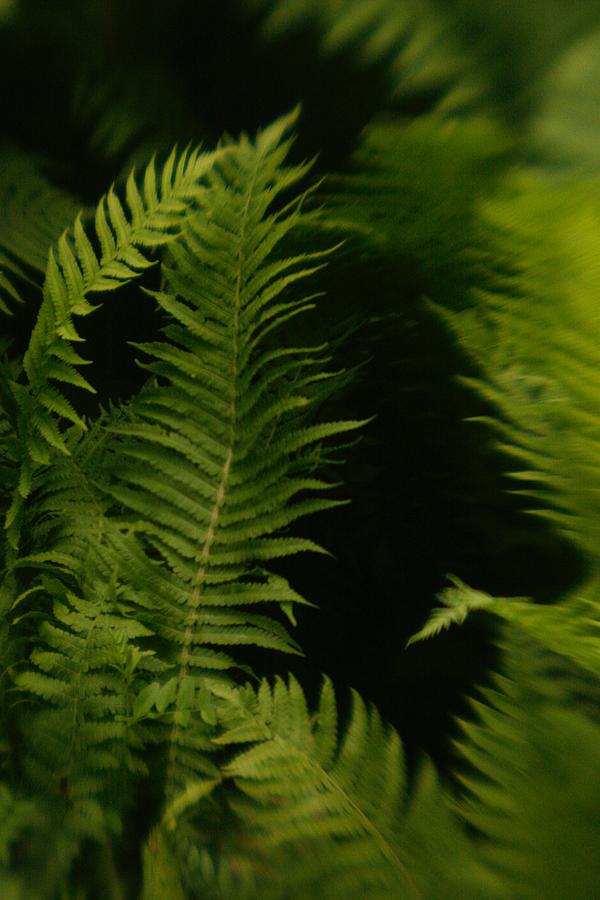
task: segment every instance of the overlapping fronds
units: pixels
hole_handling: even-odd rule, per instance
[[[278,678],[272,686],[264,679],[256,692],[252,688],[219,690],[218,713],[224,731],[215,741],[220,745],[252,744],[238,751],[222,771],[235,784],[227,800],[237,820],[230,824],[232,844],[221,852],[221,858],[235,860],[235,871],[247,878],[238,895],[222,890],[218,897],[326,898],[470,896],[476,867],[468,854],[467,842],[444,804],[433,770],[427,766],[411,801],[407,798],[402,744],[396,732],[384,723],[377,711],[352,691],[352,709],[346,728],[340,729],[332,682],[325,677],[316,711],[310,714],[303,691],[292,676],[287,683]],[[433,862],[429,851],[435,845],[445,851]],[[196,889],[201,896],[202,877],[199,872]],[[254,889],[248,877],[254,872]]]
[[[595,181],[555,185],[524,176],[484,210],[490,233],[490,256],[496,263],[491,290],[475,292],[473,307],[458,314],[437,308],[480,369],[478,378],[461,379],[492,405],[493,415],[476,419],[490,424],[499,438],[496,445],[520,465],[507,473],[524,487],[514,492],[537,501],[528,511],[549,520],[581,550],[593,575],[597,568],[597,550],[600,537],[600,435],[597,412],[600,363],[597,304],[600,296],[600,271],[598,267],[597,234],[600,223],[600,189]]]
[[[595,773],[600,759],[600,727],[588,714],[597,707],[600,666],[600,618],[597,604],[577,597],[551,605],[534,604],[522,598],[494,598],[451,577],[454,587],[445,589],[439,597],[442,605],[433,612],[427,625],[408,642],[430,637],[482,610],[498,615],[510,626],[501,632],[500,640],[503,650],[502,673],[494,676],[492,686],[480,689],[480,699],[470,701],[475,720],[461,719],[461,738],[456,742],[460,762],[454,773],[465,789],[462,798],[456,801],[455,809],[479,834],[474,849],[496,892],[489,896],[533,898],[591,895],[598,876],[596,820],[599,799]]]
[[[251,6],[264,13],[262,28],[266,38],[273,40],[303,28],[312,28],[318,33],[321,52],[328,56],[351,51],[354,62],[363,67],[386,64],[392,97],[396,98],[433,91],[443,91],[442,107],[448,109],[454,106],[468,105],[481,95],[483,88],[470,66],[467,57],[441,8],[427,0],[340,0],[252,0]]]
[[[65,228],[71,224],[79,210],[79,204],[64,191],[52,185],[42,173],[40,165],[36,160],[13,148],[5,146],[0,150],[0,312],[12,313],[5,300],[9,298],[20,302],[23,282],[40,285],[47,265],[49,249]]]
[[[26,748],[18,763],[24,782],[35,786],[44,812],[30,841],[30,851],[37,863],[29,872],[30,890],[38,897],[53,896],[85,839],[104,841],[121,830],[121,817],[130,796],[131,777],[147,771],[140,752],[145,737],[133,717],[137,678],[164,668],[151,651],[140,649],[138,642],[150,632],[133,618],[121,600],[114,562],[110,556],[97,551],[94,559],[88,558],[86,575],[77,594],[52,575],[41,575],[37,586],[15,601],[19,613],[34,601],[38,611],[50,606],[51,614],[42,615],[36,643],[26,668],[20,667],[13,679],[22,697],[18,717]],[[47,860],[40,869],[39,859]]]
[[[320,349],[279,347],[272,337],[279,325],[312,306],[311,299],[283,293],[312,272],[321,253],[289,259],[278,257],[273,251],[302,215],[299,200],[275,207],[278,198],[306,174],[306,167],[283,167],[289,142],[282,140],[294,117],[281,119],[259,135],[254,144],[244,137],[210,173],[207,188],[179,243],[171,247],[169,266],[164,268],[168,289],[152,294],[170,319],[162,341],[135,345],[153,360],[142,364],[155,375],[129,407],[130,421],[108,427],[119,439],[113,448],[111,496],[126,510],[120,518],[123,530],[144,540],[128,556],[133,598],[143,610],[154,631],[169,643],[176,662],[172,702],[176,705],[206,687],[204,676],[229,667],[233,660],[218,648],[251,644],[297,654],[300,650],[278,619],[253,609],[276,604],[293,620],[292,606],[305,602],[284,579],[265,570],[265,562],[299,552],[319,549],[309,540],[288,534],[287,527],[300,517],[340,503],[314,494],[331,486],[314,477],[311,450],[319,442],[359,427],[360,421],[313,424],[310,418],[312,389],[325,375]],[[183,786],[197,762],[186,742],[194,729],[174,722],[170,742],[170,784]]]
[[[88,299],[90,294],[114,290],[136,277],[151,264],[149,252],[175,238],[192,203],[202,189],[201,182],[218,154],[201,154],[198,150],[178,152],[174,149],[159,174],[153,161],[146,167],[141,190],[132,171],[127,183],[126,193],[127,213],[113,189],[100,201],[96,211],[94,240],[100,245],[97,252],[78,216],[72,231],[63,233],[55,249],[50,251],[44,287],[44,298],[23,363],[28,382],[27,386],[10,382],[8,386],[20,408],[18,427],[23,456],[19,484],[6,518],[6,527],[10,527],[30,492],[32,472],[36,464],[47,464],[53,451],[68,452],[59,424],[63,418],[85,429],[85,424],[57,385],[64,384],[95,391],[75,367],[87,363],[73,348],[72,343],[82,341],[74,326],[74,317],[90,314],[96,307]],[[14,545],[18,540],[18,530],[16,526],[9,533]]]

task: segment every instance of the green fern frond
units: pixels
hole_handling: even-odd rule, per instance
[[[64,191],[52,186],[42,173],[40,164],[20,151],[5,146],[0,152],[0,207],[2,211],[0,218],[0,312],[11,314],[10,307],[4,302],[2,294],[18,302],[22,302],[21,287],[24,283],[41,287],[41,277],[46,270],[49,249],[75,217],[79,209],[78,203]]]
[[[126,510],[120,518],[121,529],[140,538],[140,546],[129,551],[128,562],[135,599],[152,629],[169,643],[176,667],[175,707],[182,691],[203,690],[212,670],[225,668],[233,662],[219,651],[221,647],[253,645],[297,654],[301,650],[278,620],[251,607],[279,605],[289,614],[291,604],[304,602],[285,580],[264,570],[263,563],[318,547],[309,540],[288,534],[287,528],[300,517],[336,506],[342,501],[319,497],[329,485],[313,477],[306,453],[315,445],[362,426],[359,421],[312,424],[310,406],[319,351],[278,349],[274,335],[284,321],[312,307],[312,302],[285,293],[301,279],[313,274],[323,252],[283,260],[275,255],[276,247],[301,218],[300,200],[276,209],[277,199],[306,174],[306,167],[283,167],[289,144],[284,138],[296,115],[275,122],[252,142],[244,138],[211,170],[205,192],[180,241],[171,247],[169,264],[164,267],[168,290],[152,294],[170,320],[162,341],[135,345],[152,360],[141,364],[155,376],[129,406],[130,421],[108,428],[117,438],[110,467],[114,481],[106,490]],[[183,787],[194,774],[194,761],[185,741],[203,741],[186,726],[175,722],[170,739],[169,791]]]
[[[472,703],[476,721],[463,721],[457,749],[466,766],[458,777],[464,786],[464,795],[457,808],[467,823],[479,832],[478,853],[490,873],[503,887],[501,896],[528,899],[594,896],[600,873],[597,845],[597,812],[600,801],[597,773],[600,762],[600,727],[570,702],[570,709],[558,700],[554,686],[557,674],[550,658],[544,658],[544,665],[552,667],[552,676],[542,670],[526,642],[509,648],[502,667],[506,675],[496,677],[493,687],[482,690],[482,699]]]
[[[406,121],[383,121],[372,124],[364,131],[360,145],[351,158],[349,172],[327,175],[319,194],[325,205],[318,222],[350,238],[350,247],[360,248],[371,262],[375,258],[391,267],[397,284],[398,272],[407,269],[418,272],[422,290],[433,298],[440,297],[448,306],[463,305],[465,293],[472,283],[477,262],[474,251],[480,241],[477,204],[494,188],[499,176],[500,164],[509,149],[510,140],[496,121],[482,117],[464,118],[459,128],[438,113]]]
[[[415,642],[431,638],[439,634],[442,630],[446,630],[453,624],[462,624],[470,612],[481,609],[486,610],[493,606],[496,608],[496,600],[485,593],[471,588],[454,575],[447,575],[448,579],[454,584],[455,588],[446,588],[436,597],[443,605],[433,610],[425,626],[418,632],[411,636],[407,643],[407,647]]]
[[[413,801],[407,799],[402,745],[396,732],[384,724],[375,708],[367,705],[356,692],[352,691],[352,709],[346,729],[340,730],[332,682],[325,677],[316,711],[309,713],[303,691],[292,676],[287,683],[277,678],[272,688],[265,679],[255,693],[251,688],[219,690],[218,715],[224,731],[215,741],[220,747],[251,743],[250,749],[241,749],[222,770],[225,777],[233,780],[236,791],[228,796],[228,804],[237,817],[232,833],[238,832],[238,843],[225,852],[237,859],[239,869],[254,868],[257,885],[250,897],[281,898],[321,897],[326,898],[467,896],[474,865],[466,840],[444,804],[434,772],[427,768]],[[446,847],[449,856],[433,865],[426,848],[430,840]],[[461,872],[456,864],[456,855],[461,857]]]
[[[42,806],[43,817],[32,837],[32,852],[38,861],[30,874],[30,889],[39,897],[54,896],[51,889],[65,877],[86,838],[104,843],[120,831],[122,814],[126,811],[133,777],[147,772],[141,753],[146,741],[143,728],[134,718],[134,703],[140,683],[145,684],[150,675],[165,668],[154,657],[153,651],[140,649],[137,642],[151,633],[134,619],[120,600],[113,561],[97,552],[95,569],[90,559],[81,592],[72,592],[56,576],[40,575],[37,603],[51,603],[52,616],[42,615],[36,643],[27,667],[19,667],[13,681],[26,704],[20,703],[18,719],[26,750],[19,762],[23,780],[35,787]],[[46,869],[39,871],[39,859],[48,860]]]
[[[481,610],[494,614],[515,627],[537,645],[566,658],[591,675],[600,677],[600,605],[597,592],[592,585],[581,589],[553,604],[537,604],[527,598],[518,597],[512,598],[495,597],[470,587],[455,576],[449,575],[449,579],[455,587],[444,589],[437,597],[441,605],[433,610],[425,626],[410,638],[406,645],[432,637],[454,624],[462,624],[469,615]]]
[[[391,95],[395,99],[441,89],[445,92],[439,108],[449,109],[467,106],[479,97],[483,89],[468,61],[468,57],[439,6],[426,0],[409,0],[400,4],[393,0],[265,0],[252,0],[251,6],[263,14],[262,31],[267,40],[273,41],[305,28],[316,29],[322,54],[330,57],[351,52],[353,60],[361,67],[385,65],[389,81]]]
[[[596,233],[600,225],[600,191],[596,181],[554,184],[537,182],[532,176],[522,176],[509,185],[498,200],[485,206],[484,221],[488,223],[490,251],[497,263],[493,289],[475,293],[473,308],[459,314],[435,307],[479,367],[479,376],[462,380],[492,406],[492,414],[477,419],[491,425],[498,437],[496,447],[518,463],[506,472],[520,487],[512,492],[536,501],[527,511],[548,520],[580,549],[592,573],[597,566],[600,483],[600,449],[597,408],[600,391],[600,356],[596,338],[600,272],[597,263]]]
[[[97,309],[88,300],[89,294],[114,290],[135,278],[150,265],[149,252],[175,239],[193,202],[202,190],[201,181],[220,153],[202,154],[197,150],[178,153],[174,149],[159,175],[153,160],[146,168],[141,190],[132,171],[126,189],[127,212],[112,188],[96,208],[95,237],[101,250],[97,253],[78,216],[71,233],[64,233],[50,254],[44,287],[44,299],[23,362],[28,385],[11,384],[10,388],[21,409],[19,432],[26,467],[48,463],[54,451],[69,453],[57,422],[65,419],[85,429],[85,424],[61,391],[59,385],[66,384],[95,392],[76,367],[87,363],[74,349],[71,343],[81,341],[74,327],[73,316],[87,315]],[[11,529],[10,538],[15,547],[18,540],[18,515],[29,490],[15,492],[4,526]]]

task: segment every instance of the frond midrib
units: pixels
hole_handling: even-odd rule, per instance
[[[233,300],[233,322],[231,342],[231,398],[229,406],[229,429],[226,454],[200,556],[200,563],[194,578],[194,584],[188,606],[189,611],[182,646],[177,663],[177,675],[178,691],[189,670],[189,661],[193,640],[198,622],[208,563],[217,531],[231,473],[236,435],[237,407],[237,391],[240,317],[241,309],[242,283],[244,276],[244,245],[251,203],[260,167],[263,161],[264,152],[257,155],[248,187],[240,224],[239,239],[238,262]],[[169,740],[168,763],[166,782],[166,796],[171,794],[176,765],[178,749],[179,723],[174,723]]]

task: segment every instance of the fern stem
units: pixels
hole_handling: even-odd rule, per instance
[[[178,689],[188,672],[188,664],[190,649],[197,625],[210,554],[217,530],[221,513],[232,468],[236,435],[237,407],[237,387],[241,301],[245,259],[244,244],[250,207],[259,170],[262,162],[263,154],[259,154],[256,160],[248,188],[241,219],[238,255],[238,264],[233,301],[232,354],[231,367],[232,392],[229,408],[229,422],[228,445],[224,464],[201,554],[199,567],[194,578],[195,583],[190,599],[189,610],[181,653],[178,662]],[[171,791],[177,758],[178,740],[180,726],[175,722],[171,733],[166,784],[166,792],[167,798]]]

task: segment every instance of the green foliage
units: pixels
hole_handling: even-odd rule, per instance
[[[427,855],[432,821],[423,812],[436,807],[436,839],[458,852],[460,848],[468,854],[468,842],[450,815],[444,815],[444,799],[434,773],[426,766],[412,802],[408,802],[403,749],[396,731],[385,725],[376,709],[368,705],[353,690],[351,714],[344,730],[340,730],[332,682],[325,677],[316,711],[310,715],[302,689],[292,677],[286,685],[281,679],[272,687],[264,680],[255,693],[246,689],[240,694],[223,693],[219,713],[225,729],[216,741],[226,745],[254,741],[252,748],[239,751],[223,769],[225,777],[233,780],[239,794],[230,801],[255,867],[271,876],[257,893],[266,897],[383,897],[460,896],[477,870],[468,858],[463,859],[461,871],[448,859],[438,868]]]
[[[471,104],[482,90],[441,9],[429,0],[412,0],[399,4],[393,0],[275,0],[252,0],[248,5],[263,12],[262,33],[268,41],[279,40],[299,29],[313,28],[318,36],[320,53],[330,57],[351,53],[356,63],[365,68],[379,66],[384,62],[391,95],[396,99],[435,90],[444,92],[440,107],[445,110]]]
[[[511,74],[471,38],[483,16],[495,21],[502,4],[456,0],[449,10],[433,0],[235,0],[197,15],[180,0],[159,15],[141,6],[22,2],[0,7],[2,49],[44,46],[44,31],[57,40],[60,75],[50,66],[49,94],[57,105],[34,153],[15,113],[47,100],[41,81],[32,92],[18,77],[7,121],[24,146],[0,153],[0,309],[8,332],[0,338],[0,780],[0,894],[9,900],[396,900],[590,898],[597,889],[600,644],[598,358],[597,337],[599,182],[585,83],[594,64],[595,31],[584,43],[562,41],[537,1],[497,32],[490,46],[521,46],[530,23],[541,25],[531,62],[519,57]],[[296,674],[305,643],[296,627],[315,602],[304,597],[298,559],[326,557],[336,530],[360,596],[360,643],[350,646],[344,613],[327,647],[348,654],[366,651],[384,607],[366,570],[380,566],[365,522],[347,516],[332,469],[342,470],[358,496],[362,482],[382,478],[382,491],[415,475],[397,462],[399,444],[414,440],[404,406],[377,445],[370,417],[421,386],[369,376],[368,354],[393,351],[385,372],[397,374],[396,331],[417,332],[432,311],[454,336],[468,418],[488,427],[519,502],[573,545],[584,567],[583,577],[551,603],[477,590],[455,576],[405,654],[419,669],[423,638],[451,649],[457,626],[485,621],[499,653],[455,722],[460,732],[440,769],[369,700],[366,688],[338,694],[325,675],[317,698]],[[174,141],[220,132],[232,109],[197,108],[221,74],[244,108],[248,59],[276,59],[278,51],[296,61],[309,53],[384,82],[356,147],[327,171],[322,159],[307,163],[299,109],[237,139],[206,140],[210,149],[170,148]],[[140,380],[125,400],[106,399],[97,363],[111,365],[121,342],[133,349]],[[352,117],[352,97],[328,100],[326,83],[308,91],[328,130],[337,102],[357,133],[364,122]],[[362,462],[386,441],[391,467],[340,468],[364,434]],[[193,60],[178,57],[184,29],[201,20],[209,35]],[[231,55],[222,66],[210,18],[239,28]],[[73,198],[93,194],[107,171],[114,184],[91,209]],[[569,41],[593,18],[588,2],[568,28]],[[524,92],[534,108],[520,135],[509,126],[525,115]],[[490,99],[503,81],[513,85],[503,104]],[[440,470],[454,450],[438,436]],[[109,323],[107,348],[89,323]],[[447,567],[429,556],[432,584]],[[371,514],[380,530],[394,529],[377,508]],[[101,396],[91,415],[80,391]],[[271,85],[285,95],[284,65]],[[95,361],[79,353],[87,342]]]
[[[391,267],[396,281],[403,268],[419,276],[423,292],[452,306],[463,306],[467,286],[472,282],[478,263],[476,252],[481,239],[477,205],[497,184],[499,169],[510,148],[510,138],[496,121],[479,117],[468,117],[458,123],[435,114],[404,121],[395,119],[378,122],[364,131],[361,144],[350,160],[350,173],[328,176],[321,192],[326,205],[325,223],[364,248],[363,252]]]
[[[23,501],[29,496],[34,467],[49,463],[51,448],[69,453],[56,423],[56,419],[66,419],[83,428],[85,424],[55,382],[91,391],[95,390],[75,367],[89,363],[71,345],[82,340],[75,329],[73,317],[90,315],[97,307],[88,301],[89,294],[115,290],[137,277],[151,264],[147,252],[173,240],[191,202],[202,190],[200,182],[214,159],[214,155],[185,151],[178,155],[174,149],[165,164],[158,182],[154,160],[145,169],[141,192],[132,171],[126,184],[127,214],[112,187],[100,202],[95,212],[95,237],[101,250],[97,253],[78,216],[70,234],[66,230],[58,241],[56,251],[50,250],[43,292],[43,301],[22,363],[28,383],[8,382],[3,389],[11,393],[23,412],[14,424],[22,458],[18,482],[6,518],[10,541],[16,549],[18,542],[19,514]]]
[[[3,212],[0,227],[0,313],[12,313],[5,300],[11,299],[23,302],[20,290],[26,284],[39,285],[46,268],[50,247],[71,223],[79,210],[79,205],[70,196],[47,181],[35,159],[29,158],[15,149],[5,146],[0,153],[0,202]]]
[[[596,774],[599,762],[600,738],[599,724],[560,697],[546,670],[557,665],[550,657],[538,660],[525,643],[512,642],[503,666],[505,675],[497,676],[493,686],[482,691],[482,699],[472,703],[477,721],[464,723],[457,751],[468,765],[459,778],[467,790],[459,808],[464,820],[482,835],[478,850],[491,873],[502,878],[504,896],[561,898],[593,896],[599,873],[597,848],[597,813],[599,800]]]
[[[596,401],[599,358],[594,333],[599,284],[595,238],[600,212],[600,195],[596,179],[550,185],[538,175],[516,177],[500,198],[487,205],[483,213],[489,235],[488,259],[497,269],[490,276],[491,288],[476,291],[472,308],[459,312],[438,310],[477,364],[480,376],[462,380],[493,405],[495,416],[478,417],[499,434],[498,448],[519,462],[519,468],[507,472],[522,485],[517,493],[534,499],[538,505],[527,510],[552,522],[581,549],[593,573],[597,558],[598,522],[598,435]]]

